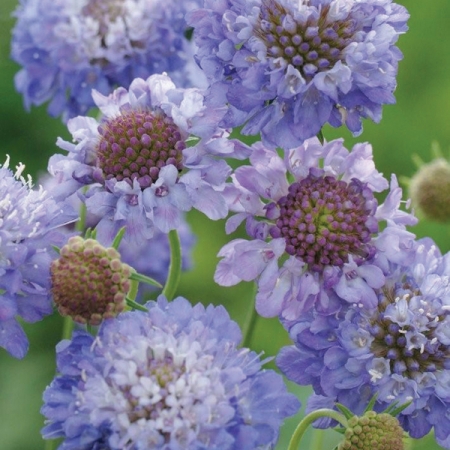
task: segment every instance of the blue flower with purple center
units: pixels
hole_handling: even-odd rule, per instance
[[[187,23],[194,28],[194,37],[198,48],[196,57],[210,84],[209,99],[214,104],[229,104],[229,110],[223,122],[226,126],[244,126],[242,132],[249,135],[261,133],[264,143],[289,149],[318,134],[326,122],[337,128],[344,124],[356,135],[362,132],[362,118],[368,118],[376,122],[380,121],[383,104],[393,104],[398,62],[403,56],[395,45],[399,36],[407,30],[406,23],[409,15],[404,7],[389,0],[249,0],[223,1],[205,0],[204,7],[187,13]]]
[[[295,396],[288,393],[281,376],[272,370],[263,370],[260,356],[246,348],[238,348],[242,333],[223,307],[192,305],[181,296],[169,304],[163,296],[156,301],[147,303],[148,312],[136,311],[124,313],[115,318],[103,322],[96,338],[83,331],[76,332],[71,340],[62,341],[57,347],[58,374],[45,392],[42,412],[48,420],[42,432],[45,439],[64,438],[59,450],[85,450],[105,448],[112,450],[175,449],[199,450],[204,449],[236,450],[247,449],[270,449],[277,442],[280,426],[285,418],[297,412],[300,405]]]
[[[310,138],[301,146],[286,152],[284,159],[260,143],[254,144],[250,158],[251,165],[239,167],[225,192],[231,211],[238,213],[227,220],[226,231],[231,234],[244,220],[250,240],[236,239],[225,245],[219,253],[221,258],[214,278],[219,284],[227,286],[243,281],[257,280],[258,288],[256,307],[260,314],[267,317],[282,315],[285,320],[294,320],[313,306],[329,313],[337,311],[343,301],[373,306],[377,304],[375,290],[384,284],[384,269],[389,262],[408,258],[413,235],[406,230],[405,225],[413,225],[417,219],[400,209],[402,193],[394,176],[384,203],[379,206],[374,194],[384,192],[388,187],[388,181],[376,170],[372,157],[372,150],[370,144],[357,144],[350,153],[343,145],[342,140],[335,140],[322,145],[317,138]],[[379,233],[379,223],[387,226]],[[377,265],[373,264],[376,257],[381,262]]]
[[[450,421],[447,414],[450,404],[450,285],[449,281],[450,255],[441,256],[435,244],[429,238],[414,243],[414,258],[407,266],[391,263],[383,285],[376,290],[378,301],[374,308],[349,304],[336,315],[322,315],[312,310],[293,323],[287,325],[295,345],[283,348],[277,358],[277,364],[288,378],[302,385],[312,385],[315,393],[310,403],[310,409],[332,406],[335,401],[344,404],[357,414],[362,413],[373,395],[377,395],[375,409],[379,411],[396,402],[400,405],[410,402],[409,406],[398,417],[402,426],[413,438],[419,438],[427,434],[433,426],[437,442],[445,448],[450,448]],[[321,425],[329,426],[331,422],[324,420]]]
[[[63,116],[64,121],[86,112],[95,106],[91,93],[93,88],[106,95],[119,86],[128,87],[135,77],[147,78],[151,74],[167,72],[182,86],[199,86],[205,83],[203,75],[193,61],[194,45],[185,37],[188,27],[184,19],[185,13],[199,5],[197,0],[170,0],[166,1],[130,0],[22,0],[15,13],[18,20],[13,31],[12,58],[22,66],[15,79],[16,89],[23,95],[25,106],[40,105],[50,100],[48,111],[51,116]]]
[[[32,323],[38,321],[53,311],[50,293],[50,263],[58,255],[52,249],[52,245],[60,246],[66,240],[66,235],[57,228],[78,219],[72,208],[58,203],[43,189],[33,189],[31,179],[26,179],[22,176],[24,165],[17,166],[15,172],[9,170],[9,157],[5,164],[0,167],[0,345],[16,358],[23,358],[28,351],[28,340],[17,318]]]
[[[101,218],[98,226],[99,232],[113,237],[122,226],[127,226],[127,238],[133,238],[137,243],[152,236],[154,229],[167,233],[181,224],[183,212],[196,208],[214,220],[224,218],[229,212],[222,192],[231,171],[224,157],[247,157],[249,149],[238,141],[228,139],[229,132],[216,126],[223,113],[223,108],[212,109],[205,106],[203,94],[197,89],[177,89],[169,77],[164,74],[150,76],[147,80],[135,79],[127,90],[121,87],[106,97],[94,90],[93,98],[103,114],[99,122],[94,118],[80,116],[70,120],[67,125],[76,143],[58,140],[57,145],[70,153],[66,156],[54,154],[49,163],[49,171],[60,182],[56,191],[59,198],[66,198],[75,192],[79,193],[86,205],[88,211]]]

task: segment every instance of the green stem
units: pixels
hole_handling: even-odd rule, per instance
[[[348,425],[347,420],[343,415],[338,412],[334,410],[328,409],[319,409],[308,414],[298,425],[293,434],[288,447],[288,450],[295,450],[299,449],[299,445],[302,437],[309,425],[318,419],[322,417],[329,417],[339,422],[345,427]]]
[[[323,430],[321,430],[315,429],[313,433],[311,444],[310,446],[312,450],[322,450],[323,448],[323,441],[324,435]]]
[[[171,255],[171,259],[168,276],[164,287],[162,293],[169,301],[172,300],[175,294],[178,287],[181,276],[181,272],[182,260],[180,239],[176,230],[171,230],[168,234],[169,241],[170,245]]]
[[[256,325],[258,315],[256,311],[255,304],[255,299],[257,291],[256,283],[254,283],[254,287],[252,291],[252,299],[249,303],[249,309],[246,316],[245,321],[242,327],[243,338],[242,341],[242,347],[246,348],[250,348],[250,343],[251,345],[253,331]]]
[[[322,128],[317,135],[317,137],[322,145],[324,144],[324,140],[325,140],[323,135]]]
[[[63,319],[63,324],[62,339],[71,339],[73,330],[74,328],[74,323],[71,317],[69,316],[64,316]]]
[[[82,232],[80,233],[84,233],[86,224],[87,209],[85,203],[81,203],[80,208],[80,218],[78,222],[76,222],[75,228],[76,230]],[[85,188],[83,192],[84,192],[88,189]]]
[[[45,440],[45,446],[44,450],[55,450],[58,443],[58,440],[56,439],[53,439],[49,440]]]

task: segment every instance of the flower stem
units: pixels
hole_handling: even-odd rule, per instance
[[[74,323],[71,317],[69,316],[64,316],[63,319],[63,324],[62,339],[71,339],[73,330],[74,328]]]
[[[58,443],[58,440],[56,439],[53,439],[49,440],[45,440],[45,446],[44,450],[55,450]]]
[[[295,450],[299,449],[299,445],[302,437],[308,426],[318,419],[322,417],[329,417],[339,422],[345,427],[347,426],[347,419],[343,415],[336,411],[331,409],[319,409],[312,412],[307,415],[303,419],[298,425],[293,434],[288,447],[288,450]]]
[[[169,301],[172,300],[175,294],[178,287],[181,276],[181,267],[182,263],[181,246],[179,236],[176,230],[171,230],[168,234],[169,242],[170,244],[171,260],[169,268],[168,276],[164,287],[162,293]]]
[[[257,321],[258,315],[256,311],[255,304],[255,299],[257,291],[255,282],[252,292],[252,299],[249,303],[249,309],[246,316],[245,321],[242,327],[242,332],[243,336],[242,343],[242,347],[246,348],[250,348],[250,346],[252,339],[252,335]]]

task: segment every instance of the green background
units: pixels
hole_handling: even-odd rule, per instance
[[[400,64],[396,94],[397,104],[385,107],[381,124],[365,123],[363,134],[356,139],[343,129],[326,128],[323,133],[327,139],[345,137],[347,149],[357,142],[369,141],[373,146],[377,167],[387,178],[394,172],[400,177],[411,177],[416,169],[410,156],[417,153],[425,161],[429,161],[431,143],[436,140],[447,155],[450,144],[450,55],[449,51],[450,33],[450,0],[401,0],[410,12],[409,31],[399,39],[399,46],[405,56]],[[36,324],[24,326],[30,340],[30,351],[23,361],[17,361],[0,349],[0,450],[37,450],[45,448],[39,432],[44,421],[40,413],[42,391],[54,375],[54,347],[61,335],[62,323],[59,317],[53,315]],[[58,136],[70,140],[67,130],[59,120],[47,116],[45,107],[33,108],[29,113],[24,111],[21,96],[14,91],[13,77],[19,67],[9,59],[10,33],[15,21],[10,15],[18,3],[12,0],[0,0],[0,162],[4,161],[7,154],[11,155],[11,167],[21,162],[26,164],[28,173],[35,176],[46,169],[48,158],[59,149],[54,145]],[[232,288],[217,287],[212,280],[217,261],[216,254],[229,239],[224,232],[224,221],[212,222],[194,211],[187,217],[199,239],[194,251],[195,268],[188,273],[183,274],[179,293],[194,302],[223,304],[235,320],[243,324],[251,299],[252,286],[244,283]],[[255,351],[263,351],[266,356],[275,355],[281,346],[289,344],[287,336],[276,321],[259,318],[251,345]],[[413,230],[419,236],[431,236],[445,253],[449,248],[449,226],[422,220]],[[285,449],[299,417],[288,420],[283,428],[278,449]],[[331,430],[321,434],[325,441],[316,448],[331,449],[338,441],[338,435]],[[430,437],[413,443],[411,448],[433,450],[439,448]],[[306,401],[310,390],[290,385],[290,389]],[[308,432],[301,449],[312,449],[310,442],[312,433]]]

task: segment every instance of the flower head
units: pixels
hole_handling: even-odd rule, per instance
[[[16,76],[16,88],[23,95],[26,107],[38,105],[50,100],[48,111],[53,116],[63,115],[64,120],[83,114],[95,106],[91,94],[92,88],[108,95],[116,86],[128,87],[134,78],[148,76],[155,73],[168,72],[176,79],[178,84],[191,85],[202,79],[201,73],[196,71],[193,61],[193,45],[185,36],[187,28],[183,15],[197,5],[197,0],[150,1],[146,0],[55,0],[22,0],[15,13],[18,20],[13,31],[12,58],[23,67]]]
[[[374,306],[377,300],[373,290],[384,283],[384,270],[374,263],[375,257],[388,259],[407,257],[405,252],[400,254],[393,249],[407,248],[413,236],[405,230],[404,225],[416,223],[414,217],[400,210],[401,192],[394,177],[384,204],[379,206],[374,194],[386,190],[389,182],[375,169],[370,144],[357,144],[351,152],[343,147],[342,140],[335,140],[321,146],[317,138],[311,138],[299,147],[286,152],[284,160],[275,152],[267,149],[261,144],[254,144],[250,158],[251,166],[242,166],[235,171],[232,185],[228,186],[226,193],[230,206],[237,214],[227,221],[227,232],[233,232],[242,221],[246,221],[246,229],[252,240],[237,239],[226,245],[218,255],[224,258],[219,263],[214,279],[221,285],[232,285],[242,280],[249,281],[258,278],[257,310],[263,316],[274,316],[281,313],[286,320],[295,319],[304,311],[315,305],[330,313],[339,309],[340,300]],[[380,221],[389,225],[378,235]],[[285,262],[279,268],[279,259]]]
[[[56,229],[77,219],[75,213],[65,205],[59,204],[44,189],[33,189],[31,179],[25,180],[22,176],[24,165],[18,165],[15,173],[9,170],[9,157],[5,164],[0,167],[0,345],[16,358],[21,358],[27,353],[28,341],[17,319],[19,317],[27,322],[36,322],[52,312],[52,305],[50,295],[50,278],[49,269],[51,261],[57,255],[50,246],[59,245],[65,240],[65,235]]]
[[[327,316],[311,311],[295,323],[287,326],[296,346],[283,348],[277,359],[278,365],[288,378],[300,384],[311,384],[317,396],[343,404],[357,413],[362,413],[372,396],[376,395],[375,409],[379,411],[394,403],[400,405],[411,403],[398,416],[401,426],[415,438],[423,437],[434,426],[438,443],[449,449],[449,421],[446,415],[437,413],[450,407],[450,348],[449,329],[450,294],[449,271],[450,253],[442,257],[430,238],[414,243],[414,259],[407,265],[391,264],[383,285],[376,289],[378,300],[375,309],[349,304],[336,315]]]
[[[83,198],[88,211],[102,217],[98,226],[102,232],[114,235],[126,224],[128,237],[133,236],[136,242],[151,237],[155,228],[165,233],[180,226],[183,211],[188,211],[193,207],[203,212],[211,219],[225,218],[228,210],[221,191],[231,170],[221,157],[230,156],[242,157],[247,151],[244,145],[227,139],[228,133],[216,125],[223,112],[221,108],[212,109],[205,107],[202,93],[196,89],[177,89],[168,75],[152,75],[147,80],[134,79],[128,91],[120,87],[107,98],[94,90],[94,99],[103,114],[100,123],[90,117],[78,117],[68,121],[68,127],[74,138],[75,144],[58,139],[58,145],[69,152],[68,156],[56,155],[50,159],[49,170],[59,181],[58,195],[63,198],[83,189]]]
[[[51,274],[53,299],[61,315],[72,317],[74,321],[85,324],[98,325],[103,319],[114,317],[124,309],[126,304],[126,297],[131,286],[130,276],[134,271],[131,267],[121,261],[119,252],[111,247],[106,248],[94,239],[84,239],[79,236],[70,237],[69,242],[60,249],[60,257],[52,262],[50,270]]]
[[[44,393],[44,404],[42,411],[49,421],[43,431],[44,438],[64,437],[61,449],[86,450],[94,448],[107,448],[113,450],[160,448],[165,449],[245,449],[268,448],[276,442],[279,428],[284,418],[296,412],[299,406],[298,400],[287,392],[281,376],[270,370],[261,370],[262,362],[256,354],[247,349],[237,349],[241,336],[237,323],[231,321],[224,307],[204,307],[199,304],[193,307],[183,298],[177,298],[170,304],[161,296],[157,302],[147,303],[148,312],[137,311],[120,314],[117,318],[104,321],[96,338],[84,332],[76,332],[71,341],[62,341],[57,348],[58,375]]]
[[[210,83],[210,98],[212,102],[229,103],[230,109],[223,122],[228,126],[244,125],[243,134],[261,134],[264,142],[284,148],[291,148],[316,135],[327,122],[336,127],[344,124],[356,135],[362,131],[361,118],[369,118],[377,122],[381,119],[382,104],[395,103],[393,92],[396,86],[397,65],[402,56],[395,44],[400,34],[406,31],[406,22],[409,16],[405,8],[388,0],[374,1],[310,0],[243,0],[218,2],[206,0],[205,7],[189,12],[186,20],[194,29],[194,36],[198,47],[197,58]]]

